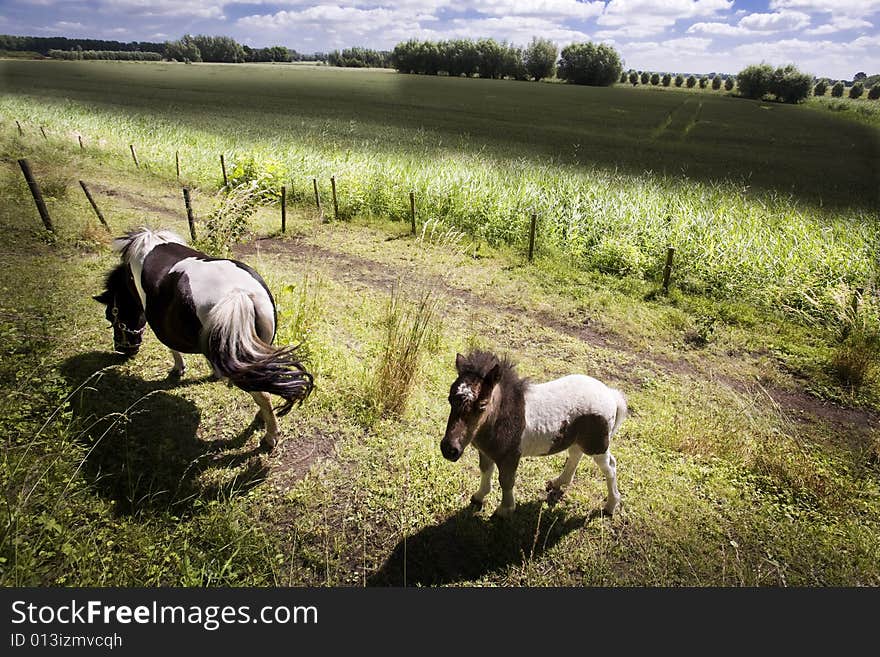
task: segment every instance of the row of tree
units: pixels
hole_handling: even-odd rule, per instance
[[[130,61],[162,61],[162,54],[155,52],[133,51],[105,50],[55,50],[53,49],[48,51],[48,56],[55,59],[72,60],[107,60]]]
[[[550,40],[534,37],[529,45],[524,48],[492,39],[460,39],[436,42],[411,40],[397,44],[391,54],[391,65],[400,72],[426,75],[473,76],[495,79],[540,80],[557,74],[562,79],[577,84],[612,85],[622,70],[621,58],[611,46],[590,43],[572,44],[563,49],[557,62],[558,46]]]
[[[232,38],[227,36],[190,35],[186,34],[180,40],[165,42],[164,47],[164,59],[179,61],[233,63],[258,62],[324,61],[327,56],[323,53],[315,53],[307,56],[284,46],[276,46],[264,48],[253,48],[240,44]]]
[[[326,58],[329,65],[341,67],[370,68],[386,68],[390,66],[391,54],[389,51],[380,51],[359,47],[345,49],[332,51]]]
[[[93,39],[71,39],[64,37],[43,37],[0,35],[0,50],[35,52],[48,56],[50,50],[64,50],[123,51],[136,51],[164,53],[165,43],[139,42],[130,42],[126,43],[117,41]]]
[[[686,77],[682,74],[673,75],[669,73],[662,73],[630,70],[622,73],[619,79],[620,83],[629,83],[635,86],[639,84],[656,86],[661,85],[667,87],[671,86],[693,88],[698,85],[702,90],[710,86],[714,90],[719,90],[723,87],[729,91],[734,88],[735,80],[732,76],[715,75],[698,77],[692,74]]]

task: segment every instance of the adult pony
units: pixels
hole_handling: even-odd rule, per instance
[[[451,409],[445,434],[440,446],[444,457],[454,463],[472,441],[479,452],[481,486],[471,499],[473,505],[481,509],[485,496],[490,492],[492,474],[497,464],[503,498],[494,515],[507,516],[513,512],[516,504],[513,489],[520,457],[549,455],[568,449],[568,455],[563,471],[558,477],[547,482],[548,504],[553,505],[562,497],[563,489],[571,483],[578,464],[584,454],[590,454],[605,476],[608,491],[604,511],[610,515],[617,509],[620,499],[616,478],[616,460],[609,450],[610,441],[626,417],[628,404],[621,392],[585,375],[570,375],[543,384],[535,384],[520,378],[509,360],[500,359],[491,353],[477,350],[466,356],[457,353],[456,364],[458,376],[451,386],[449,397]]]
[[[113,248],[120,254],[121,263],[106,276],[105,291],[93,298],[106,306],[106,317],[114,330],[114,350],[130,357],[138,353],[147,323],[160,341],[170,349],[175,364],[168,375],[179,379],[185,372],[184,353],[202,353],[210,363],[216,376],[250,393],[258,405],[266,430],[261,444],[271,450],[277,442],[279,431],[269,394],[280,395],[285,401],[277,415],[285,415],[294,403],[303,401],[313,389],[313,378],[296,359],[296,347],[273,347],[277,317],[274,300],[261,276],[246,264],[233,260],[212,258],[187,246],[182,238],[170,231],[139,229],[113,241]]]

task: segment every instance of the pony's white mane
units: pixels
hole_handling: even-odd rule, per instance
[[[154,231],[148,228],[141,228],[114,240],[112,244],[113,250],[120,253],[124,263],[140,265],[153,248],[163,243],[174,243],[186,245],[186,241],[174,232],[167,230],[160,230]]]

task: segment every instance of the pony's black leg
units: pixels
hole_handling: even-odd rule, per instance
[[[493,513],[493,516],[506,517],[512,514],[515,509],[516,504],[513,490],[520,458],[518,454],[507,458],[497,464],[499,473],[499,483],[502,490],[502,500],[500,504]]]
[[[174,366],[169,372],[169,377],[174,378],[182,378],[186,370],[186,366],[181,353],[172,349],[171,354],[174,362]]]
[[[261,441],[261,445],[270,450],[274,448],[277,443],[279,433],[277,421],[271,403],[269,394],[262,392],[249,392],[259,407],[261,416],[266,428],[266,433]]]
[[[495,468],[495,462],[481,451],[479,451],[479,465],[481,473],[481,482],[479,490],[471,497],[471,505],[481,510],[485,498],[491,490],[491,481]]]

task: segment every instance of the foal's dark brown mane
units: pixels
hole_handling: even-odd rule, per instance
[[[466,356],[459,373],[461,375],[471,374],[484,379],[496,364],[500,365],[500,371],[501,375],[499,380],[505,399],[509,395],[522,395],[528,383],[528,379],[519,377],[514,364],[506,354],[500,358],[491,352],[480,350],[475,350]]]
[[[500,378],[497,384],[501,397],[493,424],[484,428],[476,439],[476,444],[490,453],[507,450],[510,445],[517,444],[525,427],[525,390],[529,383],[527,379],[519,377],[511,360],[505,355],[500,358],[491,352],[475,350],[465,357],[459,376],[467,374],[476,375],[483,380],[496,365],[500,365]]]

